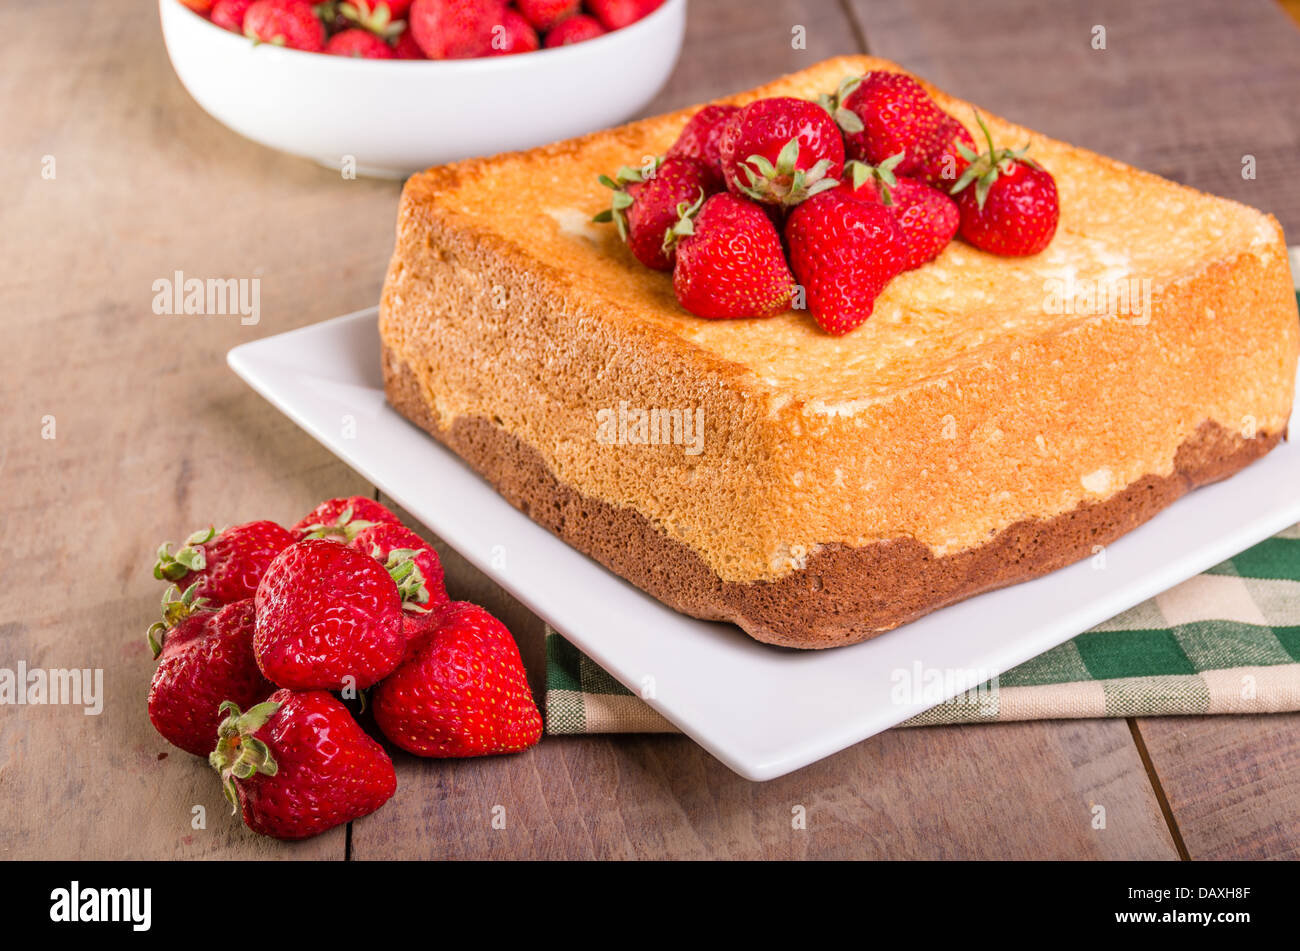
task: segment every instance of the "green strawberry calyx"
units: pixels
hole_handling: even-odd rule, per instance
[[[859,115],[843,105],[863,81],[863,76],[849,76],[842,80],[834,94],[822,94],[817,101],[828,113],[845,133],[856,134],[865,131],[865,125]]]
[[[423,574],[414,560],[417,553],[415,549],[394,549],[388,553],[384,566],[396,584],[401,597],[403,610],[419,614],[428,614],[430,609],[425,606],[430,598]],[[377,559],[383,559],[383,550],[376,546],[371,555]]]
[[[207,599],[197,596],[198,582],[189,586],[182,594],[176,584],[169,585],[162,598],[162,619],[151,624],[147,631],[147,642],[155,659],[161,654],[163,643],[167,633],[191,616],[205,609],[208,603]]]
[[[988,152],[977,153],[960,141],[956,147],[961,156],[970,163],[962,175],[950,190],[950,194],[955,195],[975,182],[975,192],[978,208],[982,211],[989,192],[1001,173],[1010,171],[1014,162],[1020,162],[1035,168],[1039,167],[1037,163],[1025,157],[1029,144],[1017,150],[996,148],[989,128],[977,110],[972,110],[988,145]]]
[[[746,181],[739,183],[740,190],[748,197],[761,203],[774,203],[789,206],[796,205],[821,192],[836,187],[840,181],[829,175],[832,162],[828,159],[820,159],[808,169],[799,168],[798,163],[801,147],[798,138],[792,138],[779,152],[775,164],[759,154],[750,155],[739,167]]]
[[[232,806],[232,814],[237,808],[236,780],[248,779],[257,774],[275,776],[279,768],[267,744],[252,735],[264,726],[280,708],[281,704],[269,701],[257,704],[244,713],[233,701],[226,700],[220,706],[218,711],[227,715],[218,728],[218,743],[209,757],[209,763],[221,777],[223,793]]]
[[[677,222],[671,227],[666,229],[662,248],[665,255],[671,255],[680,239],[695,233],[694,222],[707,197],[702,187],[695,202],[680,202],[676,210],[678,217]]]
[[[603,174],[598,177],[599,184],[614,191],[610,207],[600,212],[591,219],[595,223],[614,223],[621,239],[626,243],[629,231],[626,215],[627,210],[635,200],[628,190],[628,186],[643,183],[654,177],[664,159],[660,156],[650,157],[645,165],[639,167],[623,166],[618,169],[613,178]]]
[[[153,571],[154,577],[160,580],[177,581],[192,571],[199,571],[206,567],[206,552],[201,546],[212,540],[216,533],[213,525],[190,534],[176,554],[170,553],[171,542],[165,542],[159,547]]]
[[[319,523],[308,526],[306,530],[305,539],[324,539],[329,538],[340,539],[344,542],[350,542],[364,530],[373,526],[373,522],[366,520],[352,518],[353,514],[353,506],[348,506],[340,514],[336,521],[332,523]]]
[[[905,158],[902,151],[873,166],[862,161],[854,160],[846,164],[845,171],[854,190],[859,189],[870,180],[874,182],[880,195],[882,204],[890,207],[894,204],[890,189],[898,183],[893,169]]]
[[[345,0],[337,4],[336,13],[350,22],[390,42],[396,39],[407,28],[406,20],[393,20],[388,4],[384,3],[371,4],[368,0]],[[327,8],[334,5],[328,3],[320,5]]]

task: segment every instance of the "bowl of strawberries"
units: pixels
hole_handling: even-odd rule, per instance
[[[330,0],[159,0],[163,36],[173,68],[186,89],[203,109],[232,130],[259,143],[352,174],[401,177],[435,164],[526,148],[618,124],[642,110],[672,73],[685,34],[685,0]]]

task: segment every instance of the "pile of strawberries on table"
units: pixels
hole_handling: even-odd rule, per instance
[[[1034,255],[1048,246],[1058,226],[1059,201],[1054,178],[1021,150],[997,149],[985,122],[976,113],[988,150],[978,153],[968,129],[941,108],[918,82],[903,74],[878,71],[847,79],[817,102],[790,97],[763,98],[741,107],[717,104],[705,106],[691,118],[665,157],[654,157],[600,181],[614,191],[612,207],[596,216],[597,221],[613,221],[635,257],[647,267],[672,272],[677,299],[690,313],[707,318],[770,317],[794,308],[807,310],[826,332],[845,335],[869,319],[877,296],[896,275],[934,260],[957,234],[979,249],[1003,256]]]
[[[466,757],[522,751],[539,741],[543,726],[514,640],[503,624],[477,605],[449,601],[438,554],[383,505],[366,497],[329,499],[289,530],[269,520],[194,533],[176,553],[165,543],[159,550],[154,576],[171,583],[163,597],[163,619],[149,628],[148,641],[158,661],[147,709],[155,729],[172,744],[208,760],[220,775],[226,796],[253,831],[281,838],[303,838],[375,811],[396,792],[395,769],[385,749],[361,728],[340,696],[364,708],[367,688],[374,722],[392,744],[423,757]]]
[[[217,25],[255,40],[309,52],[375,59],[463,59],[522,53],[580,43],[632,24],[662,6],[662,0],[481,0],[292,0],[180,0]]]

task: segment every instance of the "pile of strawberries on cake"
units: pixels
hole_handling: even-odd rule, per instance
[[[184,4],[224,28],[254,40],[308,52],[374,59],[464,59],[524,53],[586,41],[635,23],[664,4],[662,0],[476,0],[180,0]]]
[[[362,729],[343,700],[367,704],[382,735],[399,748],[426,757],[467,757],[520,751],[537,743],[543,728],[514,639],[502,623],[476,604],[449,601],[438,554],[383,505],[366,497],[329,499],[289,530],[269,520],[197,532],[174,554],[167,543],[159,549],[154,576],[172,583],[163,597],[163,619],[149,628],[148,642],[159,661],[151,683],[147,712],[158,733],[177,747],[207,759],[220,775],[226,796],[252,830],[279,838],[300,839],[373,812],[393,795],[397,784],[393,765],[383,746]]]
[[[841,336],[866,322],[882,289],[898,274],[933,261],[957,234],[976,247],[997,255],[1036,255],[1051,242],[1059,217],[1059,201],[1053,176],[1019,150],[997,149],[983,120],[976,114],[988,150],[978,153],[970,132],[936,103],[919,83],[904,74],[878,71],[847,79],[817,102],[789,97],[761,98],[742,107],[716,104],[703,107],[692,117],[666,155],[600,178],[614,193],[612,207],[596,216],[596,221],[613,221],[635,257],[649,268],[672,272],[677,299],[690,313],[707,318],[770,317],[792,308],[806,309],[826,332]]]

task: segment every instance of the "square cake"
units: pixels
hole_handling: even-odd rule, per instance
[[[1048,249],[1031,257],[1005,259],[953,240],[936,260],[891,281],[866,324],[843,337],[829,336],[798,310],[762,320],[705,320],[681,309],[669,275],[640,266],[612,229],[590,221],[610,200],[597,175],[666,151],[694,109],[533,150],[434,168],[406,182],[380,312],[387,396],[397,409],[454,451],[532,519],[668,605],[696,617],[734,622],[760,641],[804,649],[856,643],[967,596],[1038,576],[1092,555],[1193,488],[1232,475],[1284,439],[1293,397],[1300,329],[1281,228],[1272,216],[1195,191],[982,113],[998,142],[1022,145],[1055,176],[1060,196],[1060,225]],[[831,60],[726,101],[738,104],[776,95],[815,99],[849,76],[900,67],[868,56]],[[980,136],[972,106],[926,86],[938,104]]]

